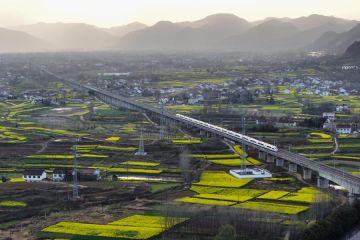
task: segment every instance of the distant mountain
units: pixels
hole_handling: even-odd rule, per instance
[[[221,14],[217,14],[211,15],[199,20],[193,22],[189,22],[183,23],[183,26],[194,28],[210,27],[213,28],[230,28],[233,30],[238,31],[242,31],[250,27],[252,25],[244,19],[240,18],[237,16],[233,14],[227,14],[223,13]]]
[[[91,25],[79,23],[39,23],[37,24],[20,26],[15,29],[25,32],[45,41],[52,43],[53,49],[60,50],[91,50],[108,49],[113,48],[117,39],[112,35],[106,31],[97,27]]]
[[[121,39],[119,48],[147,50],[185,50],[208,49],[212,48],[214,44],[225,38],[235,34],[238,34],[243,32],[250,27],[250,23],[243,19],[231,14],[216,14],[197,21],[191,22],[174,23],[167,21],[163,21],[159,22],[153,26],[137,31],[128,34]]]
[[[299,30],[304,31],[312,29],[317,29],[321,31],[329,31],[331,30],[335,32],[342,32],[350,30],[353,27],[358,23],[357,21],[353,21],[334,17],[330,16],[326,16],[314,14],[307,17],[302,17],[290,20],[289,23],[290,23],[299,29]]]
[[[191,32],[188,28],[187,33],[192,34],[188,37],[193,39],[193,41],[197,42],[201,45],[203,44],[207,47],[213,47],[211,46],[219,41],[231,36],[243,33],[251,27],[251,24],[245,20],[236,16],[232,14],[214,14],[216,15],[211,15],[203,19],[197,21],[191,22],[186,26],[192,29]]]
[[[294,19],[286,18],[269,18],[251,23],[232,14],[216,14],[197,21],[176,23],[166,22],[160,22],[151,27],[136,31],[126,35],[120,40],[119,48],[146,50],[223,50],[254,51],[258,52],[263,51],[295,51],[303,49],[310,44],[317,40],[323,34],[328,31],[342,32],[347,31],[358,22],[328,16],[314,15]]]
[[[350,44],[359,39],[360,26],[358,22],[329,16],[313,15],[293,19],[289,18],[268,18],[253,22],[249,22],[235,15],[222,13],[208,16],[200,20],[176,23],[162,21],[148,27],[144,24],[135,22],[127,25],[109,28],[101,28],[91,25],[80,23],[41,23],[17,27],[13,29],[27,34],[23,42],[33,42],[25,47],[34,51],[41,49],[61,51],[104,50],[124,50],[189,51],[225,51],[269,52],[284,51],[332,50],[343,53]],[[4,44],[1,48],[5,50],[8,45],[10,51],[17,51],[10,45]],[[39,42],[48,43],[39,48]],[[6,39],[12,37],[11,33]]]
[[[2,28],[0,28],[0,52],[25,52],[36,51],[47,50],[48,46],[46,43],[26,33],[20,31],[16,31]]]
[[[360,40],[360,24],[357,24],[357,25],[348,31],[346,32],[341,33],[329,32],[324,33],[321,37],[307,47],[310,49],[315,50],[322,50],[329,51],[337,53],[343,53],[347,48],[349,46],[354,42]]]
[[[174,48],[180,47],[181,39],[178,39],[179,33],[183,28],[171,22],[166,21],[162,21],[148,28],[130,33],[126,35],[121,39],[119,48],[124,49],[149,50],[159,50],[163,49],[166,50]]]
[[[148,26],[142,23],[136,22],[125,25],[114,27],[107,29],[107,33],[108,32],[118,37],[121,37],[131,32],[132,32],[143,29],[148,27]]]
[[[301,17],[293,19],[285,17],[283,18],[278,18],[270,17],[260,20],[252,22],[253,26],[266,22],[273,20],[278,20],[284,22],[290,23],[294,26],[300,31],[306,31],[314,29],[318,29],[318,31],[329,31],[342,32],[350,30],[350,29],[360,22],[356,21],[350,20],[330,16],[326,16],[315,14],[313,14],[306,17]]]
[[[291,39],[299,33],[298,29],[289,23],[283,22],[275,19],[260,24],[250,29],[244,33],[240,35],[230,37],[221,42],[222,46],[228,49],[233,49],[241,51],[275,51],[288,49],[291,47],[292,43],[287,40]]]
[[[355,42],[348,47],[344,55],[346,57],[354,58],[359,59],[360,59],[360,41],[357,41]]]
[[[251,25],[254,26],[267,22],[273,20],[277,20],[285,22],[288,22],[292,20],[291,18],[284,17],[284,18],[268,17],[267,18],[251,22]]]

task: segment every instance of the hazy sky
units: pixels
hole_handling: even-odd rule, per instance
[[[196,20],[215,13],[232,13],[248,20],[256,20],[271,16],[274,17],[294,17],[305,16],[315,13],[340,17],[360,20],[360,0],[0,0],[0,26],[12,26],[22,24],[41,22],[83,22],[106,27],[126,24],[135,21],[139,21],[150,25],[160,20],[166,20],[175,21]]]

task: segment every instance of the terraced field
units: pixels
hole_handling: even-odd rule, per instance
[[[238,179],[225,172],[207,171],[206,171],[201,174],[200,181],[194,184],[196,185],[207,186],[230,187],[240,187],[244,186],[253,180],[251,179]]]
[[[305,206],[301,206],[285,204],[272,203],[258,202],[244,202],[246,203],[241,203],[234,206],[236,208],[240,208],[248,210],[264,211],[285,214],[298,214],[309,209],[309,207]]]
[[[108,237],[126,239],[148,239],[158,235],[170,228],[187,220],[186,218],[166,218],[159,216],[135,215],[106,224],[91,224],[72,222],[60,222],[54,225],[47,227],[42,230],[43,233],[53,233],[60,236],[67,235],[77,236],[78,235],[92,237]]]

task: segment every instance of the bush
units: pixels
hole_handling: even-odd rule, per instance
[[[304,240],[327,240],[338,239],[344,236],[348,232],[357,226],[360,222],[360,201],[356,200],[352,205],[348,204],[339,208],[335,210],[329,215],[324,219],[317,222],[309,226],[303,231],[301,239]]]
[[[7,182],[7,179],[4,175],[1,179],[1,180],[3,183]]]
[[[269,123],[262,125],[254,126],[251,130],[255,132],[278,132],[279,129],[273,125]]]
[[[226,224],[227,225],[222,225],[218,234],[216,235],[215,240],[235,240],[236,238],[236,236],[234,228],[232,225]]]

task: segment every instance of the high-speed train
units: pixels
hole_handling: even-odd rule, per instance
[[[216,130],[222,133],[229,134],[229,135],[239,139],[244,140],[260,147],[273,151],[277,152],[278,148],[275,146],[255,139],[236,132],[225,129],[208,123],[189,117],[180,114],[176,114],[177,117],[188,122],[193,123]]]

